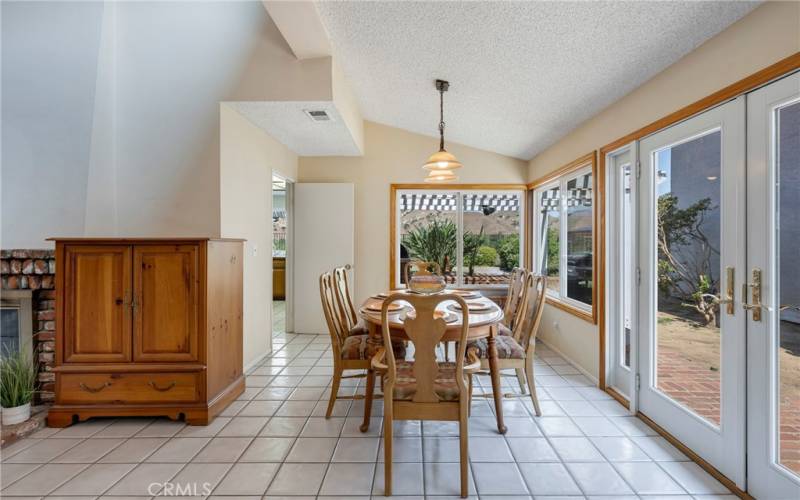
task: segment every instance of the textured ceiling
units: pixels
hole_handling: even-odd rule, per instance
[[[240,101],[225,103],[258,126],[295,153],[302,156],[358,156],[362,154],[354,140],[350,130],[347,126],[334,103],[329,101]],[[306,115],[305,110],[325,110],[331,118],[331,121],[316,122]]]
[[[756,2],[390,2],[323,2],[316,4],[333,46],[333,51],[355,93],[365,119],[429,135],[437,135],[438,96],[432,84],[435,77],[450,80],[452,89],[445,95],[446,137],[453,141],[527,160],[586,120],[626,94],[752,10]]]

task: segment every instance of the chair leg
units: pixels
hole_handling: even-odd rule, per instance
[[[533,355],[529,355],[531,356],[526,356],[525,363],[525,372],[527,380],[528,387],[534,408],[536,416],[542,416],[537,396],[534,378]]]
[[[526,392],[526,380],[525,373],[523,368],[517,368],[515,370],[521,392],[524,395]]]
[[[360,432],[366,432],[369,428],[371,413],[374,390],[376,373],[372,369],[368,369],[367,374],[367,384],[365,390],[365,401],[363,422],[360,428]]]
[[[334,373],[332,383],[330,396],[325,418],[327,419],[331,416],[333,409],[335,401],[336,401],[340,384],[343,370],[338,366],[334,366]]]
[[[445,361],[448,362],[449,362],[449,342],[445,341],[446,342],[443,342],[444,347],[444,351]]]
[[[469,469],[468,446],[468,426],[467,409],[463,403],[460,406],[459,431],[460,457],[460,494],[461,498],[466,498],[468,495],[468,475]]]
[[[472,374],[468,374],[468,399],[467,397],[468,403],[468,416],[471,416],[471,405],[472,401],[473,385],[473,376]]]
[[[393,454],[392,450],[393,436],[393,410],[392,399],[389,397],[384,397],[384,447],[385,453],[384,460],[385,464],[384,479],[384,496],[392,496],[392,466]]]

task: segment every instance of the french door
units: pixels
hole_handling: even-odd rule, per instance
[[[746,296],[741,298],[747,303],[748,406],[747,441],[748,490],[755,497],[761,499],[800,499],[800,74],[794,74],[748,95],[747,112],[747,197],[747,255]]]
[[[743,488],[745,481],[745,313],[737,304],[737,285],[743,282],[746,262],[745,247],[745,97],[740,97],[645,138],[639,142],[639,174],[638,269],[640,284],[638,302],[638,409]]]

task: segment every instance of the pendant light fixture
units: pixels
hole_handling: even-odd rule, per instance
[[[435,83],[436,88],[440,95],[440,120],[439,124],[440,140],[440,144],[439,151],[429,157],[423,168],[429,170],[429,173],[424,182],[433,183],[453,182],[458,178],[453,171],[463,166],[456,158],[455,156],[445,150],[444,143],[444,134],[445,124],[443,116],[443,95],[449,88],[449,82],[437,79]]]

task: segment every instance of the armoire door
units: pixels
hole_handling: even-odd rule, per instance
[[[100,363],[117,362],[129,362],[131,358],[131,307],[132,301],[131,264],[131,247],[110,245],[82,246],[67,245],[64,250],[65,278],[63,293],[64,313],[63,337],[64,341],[64,362],[96,362]]]
[[[133,269],[135,294],[134,311],[134,360],[138,362],[177,362],[194,361],[198,359],[198,280],[199,276],[198,245],[147,245],[135,246]]]

